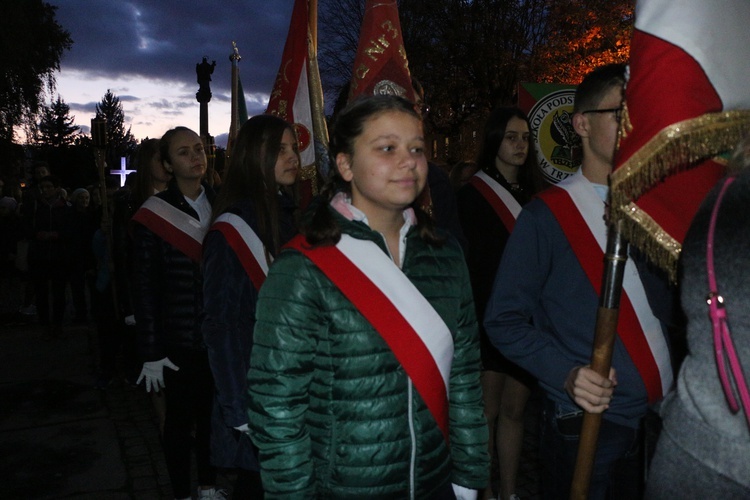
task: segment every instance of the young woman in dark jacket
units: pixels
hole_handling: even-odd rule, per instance
[[[512,107],[500,107],[492,111],[485,124],[483,138],[477,160],[479,170],[457,194],[458,213],[467,243],[466,256],[480,328],[483,397],[490,433],[490,453],[498,457],[499,467],[491,472],[492,477],[499,477],[499,487],[496,495],[492,484],[485,489],[482,499],[514,500],[517,474],[523,438],[523,421],[524,409],[535,381],[529,374],[509,361],[491,344],[481,323],[491,292],[502,254],[521,206],[525,205],[541,187],[541,172],[537,164],[528,117],[519,109]]]
[[[168,470],[175,498],[189,498],[191,494],[191,451],[194,429],[199,491],[199,497],[215,495],[216,471],[209,461],[210,416],[213,398],[213,381],[200,328],[203,314],[202,279],[200,264],[201,243],[210,222],[213,191],[202,183],[207,163],[201,138],[190,129],[179,127],[166,132],[160,141],[160,154],[164,166],[174,177],[165,191],[147,199],[133,217],[134,259],[134,308],[140,354],[144,362],[139,381],[145,381],[147,392],[166,387],[166,412],[163,441]]]
[[[240,129],[227,174],[213,208],[213,224],[204,241],[203,256],[205,315],[202,328],[216,389],[216,407],[213,414],[211,443],[212,463],[218,467],[237,468],[238,476],[233,492],[234,498],[263,498],[258,461],[249,438],[245,433],[248,428],[246,408],[247,382],[258,289],[272,260],[281,248],[295,233],[294,212],[296,208],[292,191],[301,164],[296,135],[291,125],[282,119],[271,115],[258,115],[248,120]]]

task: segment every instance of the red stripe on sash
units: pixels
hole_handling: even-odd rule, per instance
[[[435,360],[417,333],[380,289],[352,262],[339,250],[334,246],[325,246],[310,248],[302,235],[298,235],[286,245],[299,251],[313,262],[333,283],[358,310],[383,338],[407,373],[441,430],[447,443],[449,443],[449,432],[448,399],[444,382]]]
[[[569,194],[564,189],[554,186],[538,195],[550,208],[566,236],[581,266],[588,278],[598,297],[600,297],[604,268],[604,255],[599,245]],[[634,309],[624,289],[620,301],[617,330],[619,336],[640,374],[646,388],[650,404],[663,398],[661,379],[658,367]]]
[[[266,275],[260,266],[255,256],[247,245],[242,237],[234,226],[227,222],[220,221],[213,224],[211,230],[219,231],[224,237],[229,245],[234,251],[248,276],[256,290],[259,290],[266,278]]]
[[[202,244],[198,242],[170,222],[144,207],[137,211],[132,220],[142,224],[155,234],[187,256],[189,258],[196,263],[200,263],[202,252]]]
[[[483,197],[492,207],[496,214],[498,216],[509,233],[511,233],[516,223],[516,219],[498,195],[482,180],[474,176],[472,176],[469,182]]]

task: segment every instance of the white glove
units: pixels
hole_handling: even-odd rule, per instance
[[[136,324],[135,318],[134,315],[129,315],[124,318],[125,325],[130,326],[132,326]]]
[[[170,361],[169,358],[166,357],[160,360],[149,362],[144,362],[143,367],[136,384],[140,384],[143,379],[145,382],[147,392],[151,392],[152,387],[155,392],[159,392],[159,388],[165,388],[163,372],[165,366],[176,371],[180,369]]]
[[[478,491],[474,489],[470,489],[456,484],[452,484],[453,489],[455,496],[457,500],[477,500],[478,496]]]
[[[246,423],[234,428],[236,430],[243,433],[247,433],[249,430],[249,425]]]

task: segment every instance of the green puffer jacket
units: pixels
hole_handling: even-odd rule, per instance
[[[259,295],[249,382],[249,421],[251,437],[259,449],[266,498],[360,498],[434,498],[435,492],[450,490],[450,483],[477,489],[485,487],[489,469],[487,450],[488,433],[482,403],[477,326],[467,270],[458,244],[451,238],[442,248],[425,244],[413,227],[407,235],[402,269],[444,320],[454,336],[455,351],[450,376],[450,450],[429,410],[385,341],[321,271],[309,260],[295,250],[285,249],[274,263]],[[343,231],[355,238],[372,240],[386,253],[385,239],[362,222],[349,221],[334,212]]]

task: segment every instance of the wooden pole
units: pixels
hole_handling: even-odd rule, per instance
[[[597,316],[591,362],[591,369],[603,377],[609,376],[615,339],[617,334],[617,326],[624,271],[627,259],[628,245],[622,234],[621,227],[622,221],[618,221],[615,226],[609,226],[603,285]],[[583,500],[587,498],[596,452],[602,414],[584,412],[578,451],[570,496],[571,500]]]
[[[309,0],[308,7],[309,24],[310,36],[312,45],[312,49],[317,57],[318,37],[317,29],[318,23],[318,15],[317,0]]]
[[[110,282],[115,318],[119,319],[120,312],[115,283],[115,274],[113,258],[113,237],[111,223],[109,213],[109,203],[106,183],[105,166],[105,154],[108,142],[107,133],[107,119],[101,116],[98,116],[91,120],[91,132],[98,172],[100,188],[100,194],[102,206],[101,223],[101,230],[105,233],[107,252],[105,260],[109,272]]]

